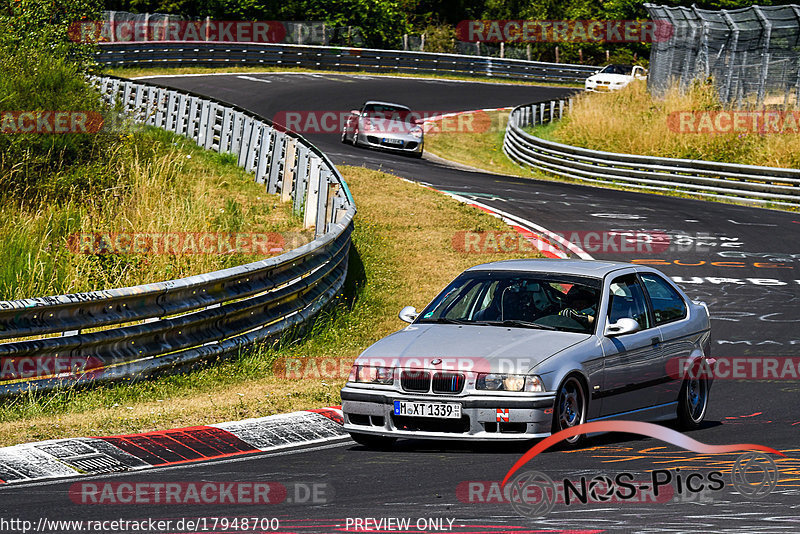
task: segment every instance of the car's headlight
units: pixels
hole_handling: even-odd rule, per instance
[[[394,368],[388,367],[382,367],[359,365],[353,365],[348,380],[350,382],[367,383],[371,383],[389,385],[393,383],[394,375]]]
[[[423,130],[420,126],[416,126],[410,130],[410,134],[415,137],[417,138],[421,138],[423,134]]]
[[[533,375],[525,375],[494,373],[479,373],[476,383],[476,389],[481,390],[525,392],[544,392],[544,386],[540,377]]]

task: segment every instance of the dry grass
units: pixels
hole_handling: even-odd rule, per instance
[[[551,131],[553,139],[564,143],[598,150],[666,157],[695,159],[789,168],[800,168],[800,135],[791,133],[773,134],[745,133],[681,133],[671,130],[667,124],[670,113],[682,111],[711,111],[729,109],[718,102],[712,86],[698,84],[685,93],[670,90],[664,99],[656,99],[650,96],[644,83],[633,83],[622,90],[609,93],[584,93],[575,98],[572,109]]]
[[[353,167],[340,168],[353,193],[358,207],[350,266],[351,279],[339,305],[318,322],[310,335],[275,346],[250,351],[239,358],[182,376],[168,377],[134,384],[103,387],[84,391],[65,391],[42,396],[27,396],[7,400],[0,409],[0,445],[71,436],[104,435],[164,429],[262,416],[340,403],[339,392],[345,381],[337,378],[288,380],[271,375],[272,363],[280,357],[331,358],[345,362],[345,373],[350,362],[372,342],[404,326],[396,314],[405,304],[422,308],[463,269],[478,263],[521,256],[517,255],[474,255],[453,250],[453,234],[465,230],[478,231],[509,230],[501,221],[439,193],[379,172]]]
[[[476,112],[477,118],[472,122],[475,128],[460,128],[456,122],[450,128],[439,121],[434,122],[432,129],[425,134],[425,150],[441,158],[497,173],[527,177],[531,177],[531,172],[514,163],[502,151],[503,139],[509,111],[500,111],[484,112]]]
[[[0,299],[13,299],[127,286],[170,279],[207,272],[260,259],[259,254],[80,254],[69,248],[70,235],[110,232],[160,234],[180,232],[292,232],[291,236],[306,242],[312,238],[309,233],[300,234],[302,222],[292,216],[290,204],[281,204],[277,195],[270,195],[236,164],[233,156],[204,151],[190,141],[154,129],[132,134],[120,140],[118,156],[107,163],[116,185],[95,196],[77,194],[62,202],[29,204],[5,200],[0,211],[0,252],[5,259],[0,266]]]

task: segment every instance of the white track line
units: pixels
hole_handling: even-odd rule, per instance
[[[451,197],[460,202],[477,206],[491,212],[495,213],[504,218],[521,226],[527,227],[546,236],[550,239],[558,243],[577,256],[581,259],[588,260],[595,260],[591,255],[575,244],[561,236],[533,222],[485,204],[461,196],[453,193],[441,191],[443,193]]]

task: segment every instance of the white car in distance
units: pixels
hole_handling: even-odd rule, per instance
[[[586,79],[585,84],[585,90],[595,92],[607,92],[621,89],[626,86],[635,79],[646,79],[646,71],[643,67],[639,66],[616,64],[611,64],[606,66],[595,74]]]

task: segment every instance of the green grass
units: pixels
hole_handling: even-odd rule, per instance
[[[580,185],[636,192],[644,192],[639,189],[628,186],[622,182],[616,183],[593,183],[549,174],[515,163],[502,152],[504,131],[497,131],[493,127],[491,131],[476,133],[425,133],[425,151],[447,160],[490,172],[539,180],[563,182]],[[525,128],[527,132],[547,140],[563,142],[558,136],[558,123],[552,123],[547,125]],[[753,206],[749,203],[719,198],[711,198],[674,191],[649,192],[649,193],[680,198],[686,198],[740,205]],[[507,116],[508,112],[496,111],[490,112],[492,124],[505,124],[505,118],[501,121],[497,117],[503,115]],[[800,211],[800,208],[797,208],[767,204],[758,207],[787,211]]]
[[[236,166],[234,157],[203,150],[191,141],[155,128],[143,128],[119,137],[112,160],[74,165],[68,168],[69,173],[79,173],[88,166],[101,167],[97,173],[106,176],[106,187],[85,193],[77,191],[54,198],[46,194],[25,200],[8,193],[0,198],[0,255],[5,259],[0,265],[0,299],[7,300],[136,285],[203,273],[261,259],[259,254],[80,254],[70,247],[70,240],[81,234],[111,233],[236,232],[290,232],[306,242],[312,238],[308,232],[301,234],[302,222],[291,214],[290,203],[281,204],[277,195],[270,195],[245,172]]]

